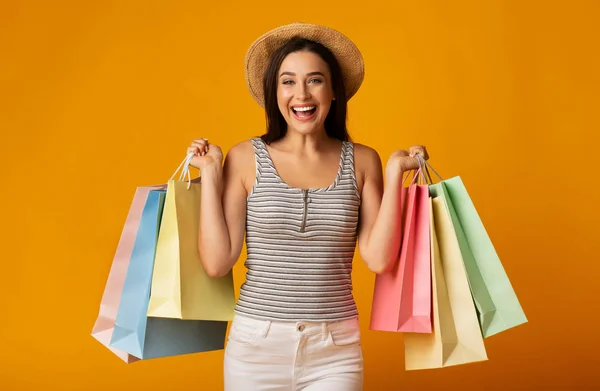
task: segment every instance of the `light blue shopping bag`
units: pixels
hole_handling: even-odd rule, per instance
[[[150,318],[146,315],[149,301],[156,246],[166,191],[162,190],[153,190],[148,193],[129,264],[110,345],[141,359],[147,359],[224,349],[227,321],[206,321],[157,318]]]

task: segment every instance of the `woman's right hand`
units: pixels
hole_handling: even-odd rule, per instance
[[[221,148],[214,144],[210,144],[207,139],[201,138],[193,141],[187,150],[187,154],[194,153],[194,156],[191,161],[190,165],[202,171],[205,168],[213,164],[222,166],[223,156]]]

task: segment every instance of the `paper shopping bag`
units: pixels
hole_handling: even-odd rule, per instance
[[[401,204],[403,220],[403,231],[401,249],[399,260],[389,273],[377,274],[374,290],[370,329],[385,331],[430,333],[432,325],[431,316],[431,296],[429,220],[429,198],[427,186],[414,184],[406,188],[401,189]]]
[[[139,223],[149,190],[162,188],[163,186],[154,186],[138,187],[136,191],[125,222],[109,274],[103,295],[101,301],[99,314],[93,327],[91,335],[104,345],[125,362],[130,363],[138,359],[116,348],[110,346],[110,342],[112,335],[117,314],[122,291],[134,243],[135,238],[137,234]]]
[[[405,366],[407,370],[438,368],[487,360],[487,356],[474,304],[472,299],[464,266],[462,261],[458,243],[444,198],[438,197],[432,200],[433,215],[431,221],[431,243],[433,290],[433,332],[429,334],[418,334],[410,333],[404,334],[405,352]]]
[[[443,268],[434,223],[433,213],[430,213],[430,239],[432,291],[432,311],[433,331],[429,334],[418,334],[408,333],[404,335],[405,353],[405,370],[411,370],[433,368],[441,368],[448,359],[454,348],[459,343],[453,317]],[[432,211],[431,197],[428,202]]]
[[[209,320],[226,321],[233,319],[234,301],[234,293],[232,271],[222,278],[210,278],[203,269],[198,250],[199,217],[201,197],[201,183],[199,178],[193,181],[185,181],[181,176],[179,180],[169,180],[167,190],[160,231],[157,244],[148,312],[149,317],[173,318],[193,320]],[[188,170],[189,160],[184,167],[184,173]]]
[[[224,348],[224,344],[227,322],[148,318],[146,314],[149,300],[155,251],[165,197],[165,190],[152,190],[149,194],[142,214],[125,281],[110,345],[142,359],[171,356],[215,350]]]
[[[439,196],[445,198],[453,225],[456,231],[463,259],[466,268],[472,294],[478,310],[480,325],[485,338],[527,322],[524,312],[484,226],[460,177],[454,177],[429,186],[432,196]]]
[[[429,203],[429,192],[427,186],[417,185],[417,191],[415,201],[415,215],[414,238],[412,256],[407,256],[407,261],[412,258],[412,262],[407,262],[405,272],[405,283],[403,287],[401,311],[400,319],[402,324],[407,325],[399,331],[427,333],[432,332],[431,302],[432,298],[431,283],[430,222],[431,209]]]

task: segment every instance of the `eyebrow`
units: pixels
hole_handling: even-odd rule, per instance
[[[317,71],[313,72],[307,73],[307,76],[312,76],[319,75],[325,77],[325,76],[322,72]],[[293,72],[282,72],[279,77],[281,77],[285,75],[291,76],[295,76],[297,75]]]

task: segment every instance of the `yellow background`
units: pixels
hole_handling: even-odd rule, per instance
[[[600,7],[597,1],[322,1],[318,2],[278,1],[110,1],[3,1],[0,6],[0,95],[2,231],[0,282],[0,390],[221,390],[223,351],[125,364],[90,336],[118,238],[136,186],[166,182],[179,163],[191,138],[206,137],[228,150],[234,144],[264,131],[264,115],[246,91],[243,70],[244,51],[257,36],[276,26],[295,21],[326,24],[348,34],[362,50],[366,64],[365,84],[349,106],[349,126],[354,140],[377,148],[385,164],[391,151],[418,143],[427,144],[433,165],[445,176],[461,175],[494,242],[529,319],[529,323],[486,340],[489,362],[431,371],[404,372],[402,335],[367,331],[374,279],[357,256],[354,277],[364,339],[367,390],[590,390],[600,386],[597,373],[600,362],[598,225],[598,114],[600,83]],[[236,287],[243,281],[243,265],[235,266]]]

